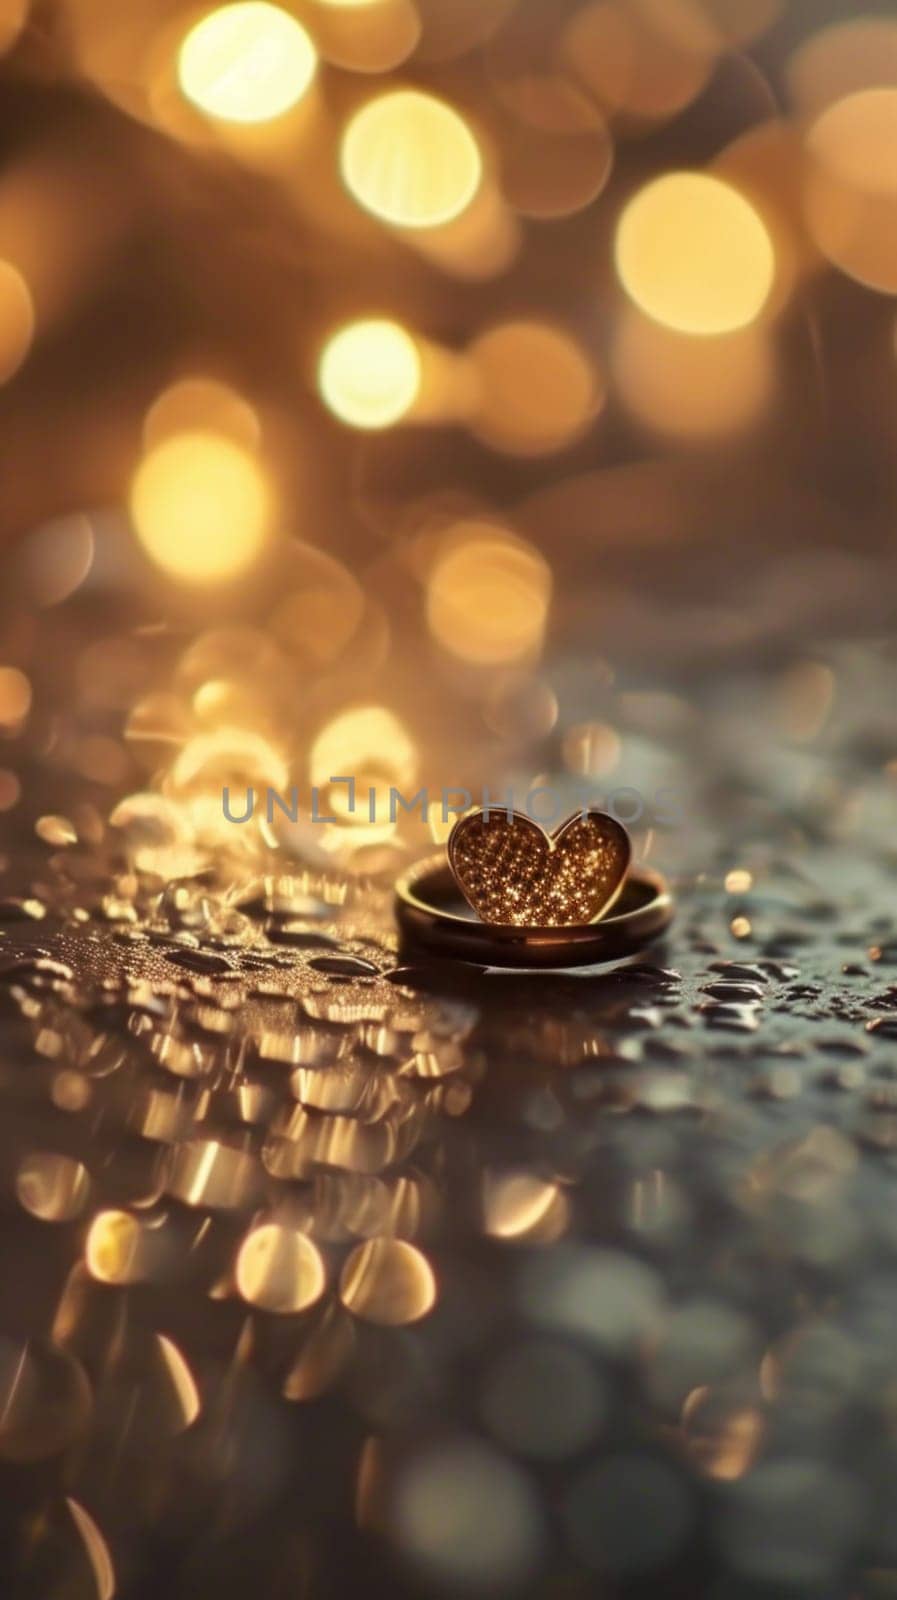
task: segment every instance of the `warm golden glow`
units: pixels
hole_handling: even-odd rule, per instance
[[[590,421],[600,399],[600,388],[586,355],[567,333],[546,323],[521,321],[498,325],[477,338],[470,351],[479,391],[474,421],[478,432],[497,448],[520,455],[537,455],[554,451],[571,442]]]
[[[417,771],[417,754],[415,746],[403,724],[386,708],[375,706],[354,707],[334,717],[316,737],[309,757],[309,774],[312,785],[327,785],[331,777],[350,775],[355,776],[357,791],[356,803],[360,819],[366,815],[368,784],[377,789],[382,785],[392,783],[399,787],[412,781]],[[330,810],[348,807],[349,802],[347,787],[343,785],[331,797]]]
[[[805,213],[815,244],[832,263],[863,284],[888,293],[897,292],[897,88],[875,88],[848,95],[825,110],[809,130],[806,143],[810,164],[805,197]]]
[[[66,1497],[65,1502],[79,1537],[93,1577],[93,1592],[97,1600],[114,1600],[116,1589],[116,1580],[114,1567],[109,1549],[97,1525],[87,1511],[74,1498]]]
[[[385,1326],[402,1326],[418,1321],[433,1308],[437,1296],[436,1283],[431,1266],[422,1252],[412,1245],[397,1239],[377,1238],[358,1245],[346,1259],[340,1278],[340,1296],[344,1305],[360,1319]]]
[[[30,710],[32,698],[31,685],[26,675],[15,667],[2,666],[0,670],[0,730],[9,731],[17,729],[26,718]]]
[[[212,433],[192,432],[175,435],[152,449],[137,471],[131,494],[131,512],[140,540],[154,562],[173,577],[194,582],[221,581],[235,577],[254,562],[263,547],[270,517],[270,497],[267,484],[253,456],[230,440]]]
[[[208,733],[200,733],[184,744],[172,766],[170,774],[171,785],[175,790],[200,789],[217,790],[223,782],[266,785],[281,789],[288,784],[289,766],[281,751],[261,734],[248,729],[227,725]]]
[[[177,1420],[173,1430],[178,1432],[191,1426],[198,1416],[201,1408],[199,1392],[191,1371],[178,1346],[169,1338],[161,1334],[155,1334],[156,1348],[164,1373],[170,1384],[174,1406],[174,1414]]]
[[[375,430],[391,426],[408,413],[418,396],[421,382],[421,360],[415,341],[399,324],[385,319],[371,319],[351,323],[336,333],[328,342],[321,357],[318,376],[322,396],[332,412],[342,420],[360,429]]]
[[[316,44],[322,58],[332,65],[353,72],[380,74],[390,72],[411,55],[421,38],[421,21],[416,0],[315,0],[312,23]]]
[[[257,414],[241,395],[227,385],[214,379],[192,377],[177,381],[159,395],[146,414],[143,433],[144,446],[148,451],[172,435],[197,431],[208,432],[228,438],[248,449],[256,448],[260,437],[260,426]]]
[[[91,1223],[85,1246],[85,1258],[88,1269],[92,1276],[102,1282],[120,1284],[135,1282],[144,1275],[146,1263],[146,1250],[142,1224],[126,1211],[109,1210],[98,1213]]]
[[[188,33],[181,46],[178,64],[180,85],[186,97],[203,111],[216,118],[237,123],[264,123],[285,113],[300,100],[313,80],[318,57],[308,33],[292,16],[266,0],[245,0],[211,12]]]
[[[19,271],[8,261],[0,260],[0,382],[4,382],[12,376],[24,360],[33,339],[35,320],[32,299],[27,283]]]
[[[557,1184],[523,1171],[510,1171],[502,1174],[485,1173],[483,1189],[483,1208],[485,1231],[494,1238],[546,1242],[554,1240],[564,1231],[569,1211],[567,1197]]]
[[[319,1299],[325,1286],[324,1265],[316,1246],[305,1234],[290,1228],[268,1223],[253,1229],[244,1239],[237,1258],[236,1281],[239,1292],[248,1303],[268,1312],[284,1314],[294,1314],[307,1309]]]
[[[598,105],[644,124],[679,113],[700,92],[710,75],[714,61],[710,41],[681,40],[672,30],[656,27],[656,8],[653,16],[641,5],[622,0],[596,0],[576,9],[561,33],[559,55],[565,69],[584,85]],[[750,0],[737,0],[743,10]]]
[[[551,592],[551,570],[536,550],[497,524],[484,521],[461,524],[452,531],[429,576],[427,591],[427,618],[433,636],[450,653],[476,665],[511,664],[538,651],[543,638]]]
[[[897,20],[883,15],[869,15],[835,23],[810,35],[798,48],[788,65],[788,81],[792,98],[803,114],[818,115],[829,106],[856,92],[897,83]]]
[[[464,119],[446,102],[414,89],[391,91],[369,102],[351,119],[342,142],[341,167],[344,180],[355,199],[378,218],[401,228],[434,228],[459,216],[474,198],[482,178],[482,159],[476,140]]]
[[[718,438],[734,434],[755,422],[771,404],[776,384],[776,368],[768,331],[762,324],[717,337],[696,338],[665,328],[630,307],[620,321],[613,353],[613,365],[618,393],[634,416],[654,430],[674,438]]]
[[[731,185],[705,174],[676,171],[649,183],[628,203],[618,224],[615,255],[618,273],[628,294],[643,312],[663,325],[682,333],[710,335],[734,331],[753,322],[764,308],[774,281],[775,259],[772,243],[762,220],[747,200]]]

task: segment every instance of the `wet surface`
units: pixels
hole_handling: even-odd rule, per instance
[[[888,829],[868,830],[845,854],[841,811],[772,823],[759,870],[744,869],[738,806],[701,852],[699,828],[665,842],[665,863],[703,854],[703,870],[679,873],[680,916],[667,942],[619,969],[526,975],[399,958],[387,887],[296,869],[217,888],[204,876],[166,884],[139,872],[110,880],[82,846],[46,863],[0,906],[0,1058],[3,1272],[0,1284],[0,1468],[4,1596],[196,1596],[388,1593],[644,1594],[749,1596],[887,1594],[895,1577],[897,1233],[891,1195],[897,1140],[894,866]]]

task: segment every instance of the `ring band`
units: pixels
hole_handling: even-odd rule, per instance
[[[409,945],[436,955],[487,966],[514,968],[567,968],[613,962],[635,953],[660,936],[671,923],[674,913],[673,897],[664,876],[643,866],[631,869],[612,914],[595,923],[545,927],[500,926],[479,921],[460,894],[443,854],[418,863],[397,880],[395,888],[396,917],[402,934]]]

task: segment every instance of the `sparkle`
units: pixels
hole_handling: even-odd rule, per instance
[[[624,828],[611,817],[596,811],[570,820],[550,839],[538,825],[516,813],[509,822],[505,811],[487,816],[477,812],[458,823],[449,844],[450,863],[464,895],[483,920],[495,924],[534,927],[580,925],[595,921],[612,903],[621,888],[630,859],[629,841]]]

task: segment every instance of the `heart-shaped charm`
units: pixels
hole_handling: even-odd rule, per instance
[[[621,891],[631,859],[631,844],[625,828],[613,818],[599,810],[576,814],[549,835],[539,825],[520,813],[499,810],[467,814],[455,824],[448,842],[449,861],[454,876],[468,903],[485,923],[536,928],[580,925],[594,922],[609,909]]]

